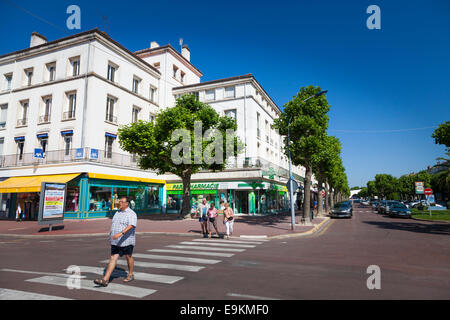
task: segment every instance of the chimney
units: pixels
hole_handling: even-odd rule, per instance
[[[150,45],[150,49],[152,49],[160,47],[160,46],[157,42],[153,41],[152,41]]]
[[[182,50],[182,55],[186,60],[190,61],[190,50],[187,45],[183,45]]]
[[[36,32],[33,32],[31,36],[30,43],[30,48],[33,47],[41,45],[47,43],[47,38]]]

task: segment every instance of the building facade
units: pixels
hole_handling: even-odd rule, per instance
[[[18,203],[31,219],[37,215],[36,201],[40,191],[40,181],[68,182],[67,218],[84,219],[111,216],[116,208],[118,196],[127,195],[133,199],[133,205],[140,215],[164,212],[178,212],[181,207],[180,179],[173,175],[157,176],[154,172],[139,170],[136,157],[121,150],[117,136],[119,126],[140,120],[153,121],[161,108],[174,106],[178,97],[187,94],[195,94],[198,99],[210,105],[221,114],[235,118],[238,126],[238,135],[246,145],[245,151],[239,157],[229,160],[226,171],[218,173],[201,172],[193,177],[192,208],[204,197],[219,204],[220,200],[229,201],[236,213],[251,214],[276,213],[287,209],[286,183],[288,176],[288,163],[284,153],[283,139],[271,126],[281,111],[258,82],[251,74],[201,83],[202,72],[192,64],[189,47],[183,46],[181,53],[169,45],[161,46],[152,41],[150,48],[133,53],[99,30],[95,29],[51,42],[37,33],[32,34],[29,48],[0,56],[0,181],[0,217],[13,219]],[[295,179],[301,181],[305,171],[301,168],[293,168]]]

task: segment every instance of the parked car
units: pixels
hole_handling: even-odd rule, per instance
[[[369,206],[370,204],[371,203],[367,200],[365,200],[360,203],[365,206]]]
[[[386,200],[381,200],[378,204],[376,209],[377,213],[381,214],[381,212],[382,214],[386,205]]]
[[[345,217],[352,218],[353,214],[353,210],[352,203],[349,201],[344,201],[346,202],[341,202],[334,205],[330,214],[331,217]]]
[[[372,210],[375,210],[375,212],[378,205],[378,201],[374,200],[376,201],[371,201]]]
[[[395,200],[387,200],[383,203],[385,204],[379,209],[378,213],[385,214],[389,213],[388,212],[388,208],[394,204],[402,204],[399,201]]]
[[[396,202],[389,204],[386,210],[387,214],[391,217],[405,217],[410,218],[411,216],[411,210],[408,208],[403,204],[399,202]]]

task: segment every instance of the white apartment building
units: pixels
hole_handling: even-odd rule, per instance
[[[242,155],[230,162],[226,171],[220,173],[202,172],[193,177],[193,205],[203,197],[211,201],[229,200],[237,213],[271,213],[286,209],[286,187],[288,163],[283,153],[283,138],[270,126],[281,111],[253,76],[248,75],[201,83],[202,72],[191,63],[189,47],[183,46],[181,54],[170,45],[160,46],[153,41],[149,48],[132,53],[100,30],[95,29],[51,42],[36,33],[32,34],[29,48],[0,56],[0,181],[0,216],[12,218],[18,203],[33,218],[37,213],[37,200],[41,181],[66,181],[69,187],[66,219],[95,218],[112,215],[119,196],[127,195],[135,199],[137,213],[142,214],[160,212],[164,206],[175,212],[181,207],[180,182],[176,176],[168,175],[161,177],[152,172],[140,170],[137,166],[135,157],[121,150],[117,137],[118,127],[137,120],[152,121],[160,108],[174,106],[176,97],[192,92],[202,101],[209,104],[221,114],[233,117],[237,120],[238,134],[247,147]],[[300,181],[305,173],[300,168],[294,168],[295,177]],[[43,151],[45,158],[36,158],[35,151]]]

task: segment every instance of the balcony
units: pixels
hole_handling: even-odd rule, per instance
[[[39,119],[39,124],[51,123],[50,122],[50,115],[42,115],[44,116],[40,116]]]
[[[17,120],[17,127],[19,127],[26,126],[27,124],[27,119],[25,118],[26,119],[21,119]]]
[[[106,118],[105,120],[111,123],[117,124],[117,117],[113,116],[112,114],[108,114],[107,113]]]
[[[91,148],[79,148],[81,149],[58,150],[45,152],[44,159],[40,159],[34,158],[34,153],[23,153],[20,160],[17,154],[0,156],[0,168],[9,168],[25,166],[31,166],[53,164],[58,164],[79,162],[88,163],[96,163],[122,167],[140,170],[137,163],[138,157],[130,155],[122,154],[111,152],[106,152],[103,150],[98,150],[98,157],[94,158],[91,157]]]
[[[75,118],[75,112],[74,110],[72,111],[64,112],[63,115],[63,120],[74,120]]]

